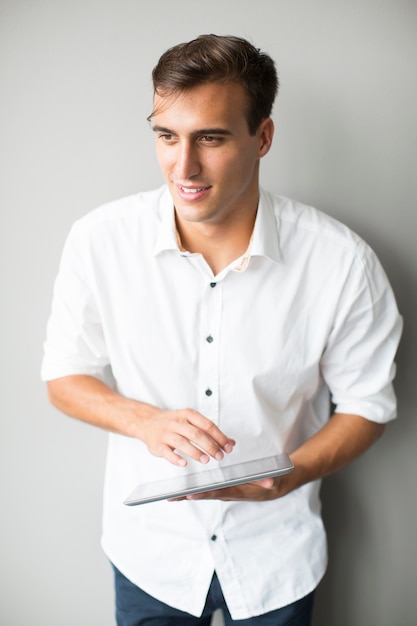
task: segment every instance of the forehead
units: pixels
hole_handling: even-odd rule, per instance
[[[181,92],[175,92],[169,95],[155,94],[154,99],[154,112],[152,116],[152,123],[159,125],[177,124],[205,128],[221,126],[222,125],[233,126],[247,123],[248,99],[243,86],[234,82],[227,83],[207,83],[193,87]]]

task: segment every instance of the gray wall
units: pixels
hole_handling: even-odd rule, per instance
[[[1,407],[0,624],[7,626],[112,626],[113,596],[110,569],[99,547],[101,492],[106,434],[60,415],[48,405],[38,372],[52,285],[65,235],[74,219],[103,202],[162,183],[153,154],[153,141],[145,120],[151,105],[150,70],[166,47],[204,32],[245,35],[276,58],[283,87],[275,110],[276,130],[275,146],[264,162],[262,183],[275,191],[311,203],[347,223],[369,241],[379,255],[392,282],[405,320],[405,332],[398,358],[399,419],[369,453],[323,485],[324,511],[329,533],[331,564],[318,593],[315,626],[411,626],[416,623],[417,515],[416,395],[416,276],[417,272],[416,217],[416,112],[417,4],[411,0],[256,0],[212,0],[206,5],[188,0],[142,2],[138,0],[4,0],[0,2],[1,132],[1,374]]]

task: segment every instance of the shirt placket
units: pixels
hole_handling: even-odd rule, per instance
[[[222,306],[223,281],[211,281],[207,283],[202,302],[200,327],[199,331],[200,337],[198,389],[199,403],[199,409],[201,413],[216,423],[219,423],[219,410],[220,406],[219,361],[221,316]]]

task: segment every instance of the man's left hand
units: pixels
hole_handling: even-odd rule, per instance
[[[193,500],[211,500],[234,501],[251,501],[256,502],[270,500],[280,497],[290,490],[285,488],[285,477],[277,477],[275,478],[268,478],[240,485],[214,490],[173,499],[170,501]]]

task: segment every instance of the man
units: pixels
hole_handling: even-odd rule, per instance
[[[394,362],[402,322],[385,275],[371,249],[343,225],[313,209],[259,189],[259,163],[271,148],[274,126],[270,116],[278,85],[274,61],[243,39],[209,35],[167,50],[154,69],[154,109],[149,119],[156,138],[156,152],[167,186],[104,206],[75,223],[65,247],[56,283],[42,369],[52,403],[65,413],[110,431],[105,485],[102,546],[114,566],[118,626],[209,624],[214,610],[222,607],[226,624],[310,625],[314,591],[326,568],[326,542],[320,514],[319,481],[359,456],[383,433],[385,423],[395,417]],[[122,502],[138,482],[178,475],[198,468],[279,453],[290,453],[295,470],[283,477],[138,507],[125,507]],[[329,420],[330,397],[336,411]],[[105,382],[110,367],[114,382]]]

